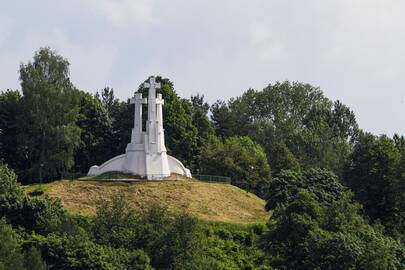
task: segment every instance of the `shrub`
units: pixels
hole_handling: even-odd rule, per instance
[[[16,214],[21,206],[24,196],[24,195],[19,183],[17,181],[17,177],[15,173],[4,164],[0,163],[0,217],[3,216],[7,217],[11,222],[17,218]]]

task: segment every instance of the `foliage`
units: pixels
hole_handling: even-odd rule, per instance
[[[107,270],[136,269],[146,269],[144,270],[152,269],[149,263],[149,258],[141,250],[130,251],[123,249],[115,249],[110,247],[97,244],[81,236],[74,237],[51,235],[41,243],[44,250],[44,255],[49,264],[49,269],[92,269],[96,270],[103,269]]]
[[[5,223],[4,219],[0,219],[0,239],[1,243],[0,248],[0,269],[17,269],[15,270],[23,269],[23,257],[21,254],[20,246],[19,246],[16,233],[12,230],[11,226]]]
[[[364,209],[367,215],[374,221],[380,221],[393,235],[397,234],[404,233],[405,223],[405,208],[402,202],[405,195],[405,168],[404,156],[405,151],[401,150],[401,143],[399,137],[395,141],[385,136],[377,137],[367,133],[361,135],[358,141],[355,145],[353,153],[350,156],[347,163],[344,177],[345,181],[353,191],[357,200],[364,205]]]
[[[25,196],[22,189],[17,181],[17,177],[13,171],[9,169],[6,165],[0,164],[0,217],[5,217],[12,224],[16,226],[20,226],[29,231],[36,231],[44,234],[63,230],[66,226],[71,227],[72,224],[67,224],[70,222],[65,212],[62,207],[60,200],[51,198],[47,196],[43,198],[29,198]]]
[[[0,219],[0,270],[21,270],[25,269],[34,270],[46,270],[46,265],[41,258],[41,254],[36,248],[31,248],[28,252],[24,252],[21,248],[19,236],[17,234],[12,228],[11,226],[6,223],[4,219]]]
[[[110,144],[111,141],[112,123],[110,116],[107,109],[100,101],[89,94],[78,90],[79,100],[79,116],[77,120],[77,126],[81,129],[80,138],[80,145],[75,154],[75,170],[79,172],[87,172],[90,166],[97,164],[101,164],[111,157]]]
[[[76,124],[78,113],[77,99],[75,93],[76,92],[69,78],[69,62],[48,48],[42,48],[34,55],[34,61],[26,64],[22,64],[20,68],[20,77],[23,95],[22,100],[22,109],[17,121],[19,132],[19,151],[25,158],[24,175],[39,178],[40,170],[44,176],[51,179],[56,177],[65,171],[71,169],[74,164],[74,155],[75,151],[78,147],[80,139],[80,130]]]
[[[219,269],[223,270],[232,269],[252,269],[259,270],[272,269],[263,251],[258,247],[257,243],[258,239],[262,236],[263,230],[261,230],[259,225],[246,227],[226,224],[211,224],[203,224],[204,240],[204,257],[202,258],[201,269]]]
[[[204,101],[204,95],[197,94],[196,96],[191,96],[190,101],[186,99],[181,100],[183,106],[187,114],[192,116],[192,124],[196,127],[197,133],[196,141],[196,145],[193,150],[193,157],[191,168],[194,174],[201,173],[201,166],[200,166],[202,159],[202,151],[204,151],[204,148],[215,135],[214,129],[208,117],[209,104]]]
[[[257,120],[251,124],[251,128],[248,132],[248,136],[253,140],[261,145],[264,149],[266,153],[270,166],[271,166],[273,175],[277,175],[283,170],[300,170],[301,165],[296,157],[290,150],[284,142],[276,137],[276,131],[274,125],[270,121],[264,120]]]
[[[133,247],[132,243],[136,236],[135,227],[136,229],[137,219],[132,211],[127,210],[127,206],[128,206],[123,197],[119,196],[115,196],[111,202],[100,200],[97,206],[97,214],[94,220],[92,229],[94,236],[98,243],[103,244],[107,244],[116,248],[122,247],[131,248]]]
[[[23,192],[20,185],[17,181],[17,177],[15,173],[10,169],[9,169],[7,165],[0,163],[0,217],[5,216],[10,219],[16,219],[18,215],[17,212],[20,208],[23,200]]]
[[[263,145],[268,156],[275,158],[269,159],[271,166],[277,174],[280,170],[279,160],[290,159],[289,163],[295,163],[293,159],[297,159],[300,165],[305,168],[320,167],[331,169],[340,176],[344,161],[350,151],[350,146],[348,142],[356,138],[358,131],[357,124],[353,112],[339,101],[333,102],[324,97],[320,89],[307,84],[286,82],[266,86],[262,91],[249,89],[241,96],[231,100],[227,103],[219,101],[212,106],[212,119],[218,135],[223,137],[239,135],[244,136],[248,135]],[[278,145],[280,152],[271,149],[271,145]],[[294,165],[289,165],[291,169],[298,166]],[[263,137],[263,133],[270,136]]]
[[[197,220],[185,214],[181,214],[171,217],[166,209],[155,205],[140,213],[136,213],[127,210],[129,205],[124,201],[123,197],[115,197],[111,203],[104,201],[100,201],[96,217],[94,221],[93,234],[95,239],[99,244],[108,245],[115,248],[124,248],[130,250],[143,249],[150,256],[152,264],[156,269],[190,269],[197,256],[200,249],[200,238],[198,232]]]
[[[68,221],[66,214],[59,199],[56,199],[46,196],[43,198],[31,198],[25,197],[22,206],[20,210],[19,219],[15,222],[28,230],[35,231],[42,234],[47,234],[53,232],[57,232],[63,229]]]
[[[230,176],[235,183],[242,182],[247,182],[253,191],[260,196],[264,196],[267,190],[271,177],[271,171],[267,161],[266,155],[262,147],[253,141],[248,137],[229,137],[222,143],[219,139],[214,139],[204,150],[202,155],[201,166],[202,170],[206,174],[223,175]]]
[[[0,93],[0,161],[8,162],[9,165],[14,168],[21,166],[19,158],[16,158],[18,153],[17,150],[17,137],[18,133],[16,121],[16,117],[20,112],[21,108],[21,95],[18,91],[14,90],[9,90]]]
[[[114,104],[118,102],[114,95],[114,89],[109,87],[106,87],[101,90],[101,97],[100,99],[100,94],[97,92],[95,96],[96,99],[101,101],[104,106],[111,115],[111,111],[112,112]]]
[[[31,247],[26,254],[24,260],[24,264],[26,269],[35,270],[46,270],[48,269],[46,263],[43,261],[41,252],[36,248],[35,247]]]
[[[269,226],[270,231],[263,240],[262,244],[272,256],[271,263],[279,269],[403,269],[405,250],[398,242],[386,236],[377,228],[370,226],[360,215],[358,205],[352,202],[350,194],[346,194],[329,204],[323,203],[319,201],[307,191],[301,190],[286,207],[278,207],[274,213],[274,219]]]
[[[320,203],[330,203],[343,195],[346,189],[332,172],[324,169],[311,169],[303,172],[286,171],[282,171],[280,175],[272,180],[269,189],[268,198],[266,206],[266,210],[274,210],[278,206],[284,206],[289,204],[295,197],[298,193],[304,190],[317,199]]]

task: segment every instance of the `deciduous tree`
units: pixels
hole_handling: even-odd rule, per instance
[[[22,100],[22,109],[18,119],[20,149],[26,157],[26,170],[25,177],[39,179],[40,170],[43,176],[51,179],[58,177],[63,172],[71,169],[74,164],[74,154],[79,145],[80,139],[80,130],[76,124],[79,113],[76,91],[69,78],[69,64],[67,60],[57,54],[49,48],[42,48],[34,55],[34,61],[26,64],[22,64],[20,68],[20,77],[23,95]]]

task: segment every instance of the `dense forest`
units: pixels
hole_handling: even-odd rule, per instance
[[[266,201],[266,209],[273,214],[266,224],[242,225],[204,222],[186,213],[173,214],[161,206],[153,205],[141,211],[130,211],[126,201],[117,194],[113,201],[99,200],[95,217],[73,215],[64,210],[59,200],[44,196],[26,196],[21,185],[58,180],[71,173],[86,173],[90,166],[101,163],[114,156],[125,152],[133,123],[133,105],[114,96],[114,88],[78,89],[69,78],[69,61],[48,48],[41,48],[31,61],[20,65],[21,90],[3,90],[0,96],[0,269],[259,269],[405,269],[405,137],[400,134],[389,136],[371,134],[361,129],[352,110],[341,102],[328,99],[319,88],[303,83],[285,81],[267,85],[262,90],[248,89],[240,96],[208,104],[200,94],[185,98],[179,98],[170,79],[157,77],[162,86],[160,90],[165,100],[164,113],[165,139],[169,154],[179,158],[195,174],[230,176],[235,183],[248,183],[242,186]],[[139,85],[128,96],[145,90]]]

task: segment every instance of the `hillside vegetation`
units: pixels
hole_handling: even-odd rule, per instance
[[[170,210],[176,212],[180,212],[184,211],[204,220],[235,223],[249,223],[264,222],[268,220],[269,214],[264,210],[265,202],[255,195],[228,184],[216,183],[210,183],[186,180],[154,181],[119,182],[85,181],[74,180],[76,181],[62,180],[40,186],[38,184],[26,186],[27,193],[36,194],[40,190],[54,198],[60,198],[64,207],[69,211],[76,214],[90,215],[94,215],[96,211],[96,203],[101,198],[109,200],[116,194],[121,194],[132,208],[138,209],[153,204],[158,204],[166,207]]]

